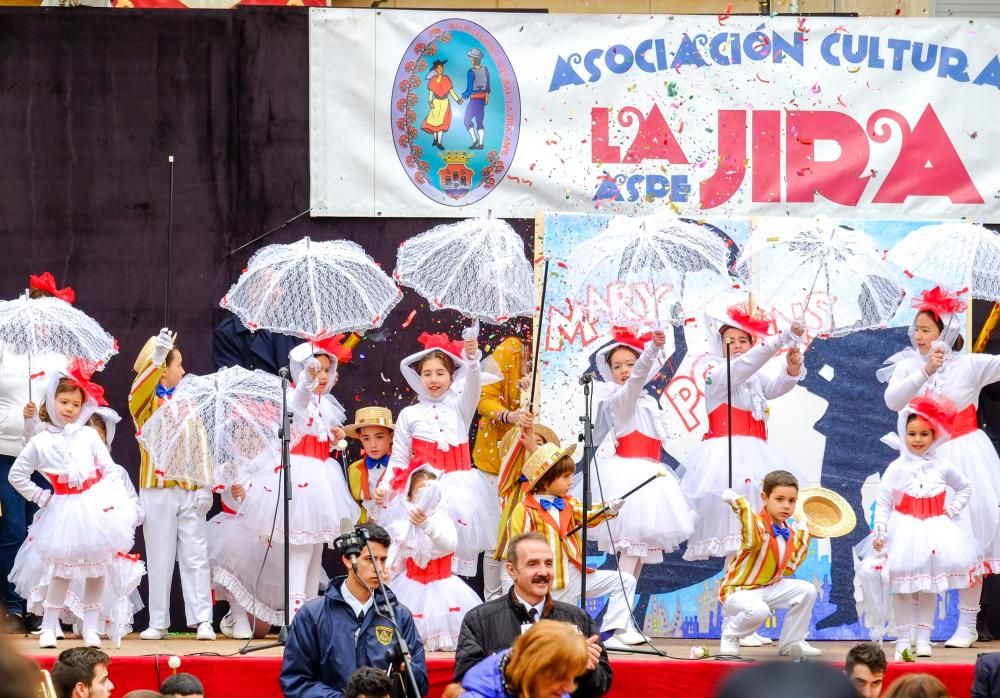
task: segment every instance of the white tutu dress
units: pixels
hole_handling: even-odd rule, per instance
[[[479,359],[462,360],[462,342],[449,342],[445,335],[424,335],[420,338],[427,348],[404,359],[400,365],[404,378],[418,396],[418,402],[403,409],[397,419],[389,465],[377,488],[387,491],[389,499],[376,519],[385,526],[390,525],[404,513],[398,501],[413,470],[427,463],[442,472],[441,480],[447,508],[456,528],[458,539],[453,561],[453,571],[463,576],[475,576],[479,554],[495,546],[499,515],[495,502],[497,498],[495,485],[472,468],[468,431],[477,412],[482,380]],[[432,397],[423,385],[414,365],[425,355],[435,350],[445,352],[457,368],[451,386],[442,396]]]
[[[956,466],[942,456],[947,437],[936,427],[936,442],[922,455],[913,454],[905,444],[906,421],[909,415],[921,410],[906,408],[899,414],[897,437],[887,442],[900,448],[900,456],[890,464],[882,478],[875,511],[875,536],[885,538],[884,553],[892,592],[896,594],[919,592],[938,593],[951,589],[966,589],[979,578],[979,565],[975,540],[961,530],[954,519],[968,503],[973,488],[969,481]],[[949,488],[953,491],[950,503],[946,504],[946,495]]]
[[[389,584],[399,601],[411,611],[418,632],[427,651],[455,651],[463,620],[468,611],[482,603],[482,599],[464,582],[452,574],[452,559],[457,543],[457,532],[441,492],[440,481],[434,481],[423,487],[412,502],[406,502],[403,506],[407,511],[416,510],[429,513],[423,523],[415,525],[406,518],[397,519],[388,529],[393,542],[389,554],[388,567],[391,573],[400,570]]]
[[[602,381],[596,387],[598,432],[610,431],[615,441],[617,454],[592,466],[593,491],[598,499],[611,502],[648,479],[664,471],[665,475],[654,480],[628,497],[627,504],[618,516],[593,529],[593,537],[602,551],[619,551],[627,555],[642,558],[644,563],[662,563],[663,553],[675,551],[692,532],[696,515],[682,491],[676,475],[660,461],[661,453],[669,435],[664,416],[654,398],[645,391],[645,384],[659,372],[660,362],[656,360],[659,349],[651,341],[643,343],[632,335],[620,333],[617,341],[597,352],[596,363]],[[622,345],[641,352],[628,379],[622,386],[615,383],[605,357]]]
[[[699,560],[725,556],[739,549],[741,542],[739,520],[720,496],[728,487],[728,447],[727,368],[720,330],[725,325],[755,334],[754,327],[740,311],[729,314],[730,305],[720,307],[711,304],[706,314],[706,325],[711,353],[708,358],[709,368],[705,375],[704,395],[709,427],[701,442],[681,461],[684,471],[680,484],[699,516],[684,554],[685,560]],[[732,448],[733,460],[732,489],[752,503],[759,501],[764,475],[775,470],[797,471],[775,448],[767,443],[767,401],[785,394],[806,376],[805,366],[794,378],[783,368],[775,376],[760,375],[759,370],[784,347],[791,347],[797,342],[790,332],[757,340],[751,349],[729,361],[732,384]]]

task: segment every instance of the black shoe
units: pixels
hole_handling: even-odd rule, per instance
[[[483,150],[485,146],[481,143],[476,143],[470,148],[472,149],[479,150]]]
[[[991,632],[988,625],[986,616],[985,609],[980,611],[977,617],[977,630],[979,635],[978,642],[992,642],[995,638]]]
[[[9,634],[24,634],[27,632],[23,616],[15,613],[11,613],[6,615],[5,622],[5,632]]]
[[[436,147],[440,150],[444,150],[444,146],[440,143],[435,143]]]

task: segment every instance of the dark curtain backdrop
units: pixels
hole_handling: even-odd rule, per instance
[[[177,331],[188,372],[211,373],[212,328],[226,316],[217,303],[254,252],[265,244],[290,242],[307,235],[318,240],[339,238],[357,241],[390,272],[400,242],[445,220],[300,218],[262,241],[228,256],[229,252],[309,207],[308,94],[308,11],[282,7],[185,12],[74,9],[0,8],[0,297],[11,298],[23,290],[30,274],[48,270],[78,292],[77,304],[119,339],[121,352],[98,377],[113,407],[124,417],[113,447],[114,458],[135,474],[138,453],[126,405],[134,357],[146,339],[164,326],[169,184],[168,155],[175,156],[169,326]],[[334,391],[350,413],[364,404],[381,404],[397,410],[412,399],[398,371],[399,359],[417,348],[415,337],[424,330],[457,332],[459,317],[451,311],[432,312],[410,291],[380,330],[366,335]],[[483,328],[487,345],[518,327]],[[179,584],[174,585],[174,630],[183,622]],[[512,221],[530,246],[533,221]],[[330,555],[327,567],[335,575],[338,562]],[[417,311],[407,329],[401,327],[413,309]],[[344,70],[351,70],[351,57],[345,56]]]

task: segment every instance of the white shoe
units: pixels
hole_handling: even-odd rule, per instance
[[[234,638],[234,622],[231,613],[227,613],[220,621],[220,631],[225,637]]]
[[[605,649],[609,651],[631,651],[631,647],[618,639],[617,637],[612,637],[603,642]]]
[[[945,647],[952,648],[970,648],[978,639],[978,632],[964,627],[958,627],[952,637],[945,642]]]
[[[647,643],[647,638],[633,626],[625,631],[614,636],[618,641],[626,645],[637,645]]]
[[[101,646],[101,638],[97,632],[89,630],[84,630],[82,633],[82,637],[85,647],[100,648]]]
[[[912,657],[912,645],[908,643],[897,643],[894,655],[894,661],[905,661],[904,653],[910,653]]]
[[[918,642],[916,645],[916,650],[915,655],[921,657],[932,657],[932,648],[929,642]]]
[[[158,629],[151,626],[140,633],[139,637],[143,640],[162,640],[167,638],[169,634],[167,630]]]
[[[55,632],[44,628],[39,635],[39,648],[57,648],[57,640]]]
[[[210,622],[202,622],[198,624],[196,636],[198,640],[203,640],[208,641],[216,639],[216,634],[214,631]]]
[[[822,650],[809,645],[804,639],[803,641],[793,642],[779,650],[779,655],[784,656],[788,656],[796,659],[806,657],[816,657],[822,655]]]
[[[740,640],[734,636],[729,636],[723,635],[720,639],[719,655],[734,656],[738,657],[741,653],[740,648]]]

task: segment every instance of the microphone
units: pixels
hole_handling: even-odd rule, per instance
[[[357,572],[357,561],[362,549],[364,542],[357,530],[351,519],[344,516],[341,520],[341,536],[334,540],[334,547],[343,556],[348,558],[353,569]]]
[[[288,380],[290,375],[288,367],[281,367],[278,372],[279,376],[284,379]]]
[[[588,385],[594,381],[594,371],[588,370],[583,374],[579,377],[578,381],[579,385]]]

